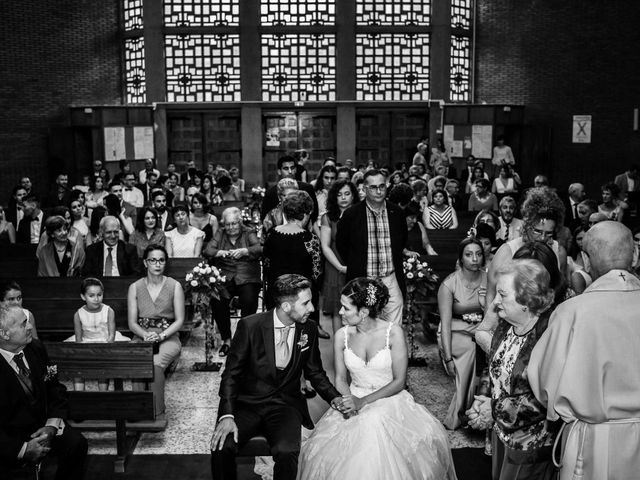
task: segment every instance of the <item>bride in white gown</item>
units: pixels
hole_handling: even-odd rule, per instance
[[[298,474],[298,480],[362,479],[373,480],[417,479],[443,480],[456,478],[447,435],[441,423],[436,419],[405,390],[407,362],[407,350],[402,328],[376,318],[389,300],[388,288],[380,281],[363,278],[358,278],[349,282],[342,291],[340,313],[346,326],[336,332],[334,345],[336,377],[335,386],[344,396],[338,411],[331,409],[321,418],[312,434],[302,445]]]

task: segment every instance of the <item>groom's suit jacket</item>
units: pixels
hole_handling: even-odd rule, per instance
[[[13,465],[18,463],[17,456],[24,442],[30,440],[30,435],[43,426],[48,418],[67,418],[68,408],[66,388],[58,382],[57,378],[46,379],[49,362],[46,351],[40,341],[34,340],[23,349],[30,371],[30,377],[33,387],[33,393],[27,394],[15,372],[2,356],[0,357],[0,473],[2,470],[1,465]]]
[[[274,335],[273,310],[249,316],[240,320],[227,357],[225,369],[222,375],[219,394],[220,398],[218,417],[235,413],[240,403],[245,408],[272,402],[275,404],[282,403],[295,407],[301,413],[303,426],[309,429],[313,428],[313,423],[310,417],[306,400],[300,392],[300,377],[302,372],[325,401],[329,402],[340,394],[329,381],[322,366],[318,344],[317,325],[314,321],[310,320],[303,324],[296,322],[293,346],[290,363],[285,375],[278,375],[276,367]]]

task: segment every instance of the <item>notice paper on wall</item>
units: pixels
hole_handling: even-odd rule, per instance
[[[104,127],[105,161],[118,161],[126,158],[125,133],[125,127]]]
[[[591,143],[592,115],[573,115],[573,128],[572,143]]]
[[[145,126],[141,127],[133,127],[134,145],[134,153],[135,159],[139,159],[154,158],[154,142],[153,127],[149,126]]]
[[[450,158],[451,157],[462,157],[463,155],[463,141],[461,140],[455,140],[450,143],[450,147],[448,150]]]
[[[492,158],[492,125],[472,125],[472,154],[477,158],[488,159]]]

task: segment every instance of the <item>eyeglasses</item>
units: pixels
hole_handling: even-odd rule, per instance
[[[384,191],[387,189],[387,185],[385,184],[381,184],[379,185],[366,185],[365,187],[368,191],[373,192],[375,191],[380,192]]]
[[[166,259],[164,258],[149,258],[145,260],[150,264],[154,265],[158,264],[162,265],[166,263]]]
[[[241,224],[241,222],[239,221],[235,221],[233,222],[226,222],[225,221],[224,226],[229,227],[237,226]]]
[[[539,237],[548,238],[552,238],[553,234],[553,231],[549,232],[541,230],[536,228],[532,228],[532,233]]]

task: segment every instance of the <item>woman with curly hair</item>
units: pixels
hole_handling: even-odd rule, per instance
[[[567,253],[554,237],[558,228],[563,225],[565,210],[564,204],[555,191],[547,187],[535,187],[528,190],[521,208],[521,212],[523,217],[522,236],[503,244],[496,253],[489,269],[487,288],[487,304],[491,303],[495,297],[496,279],[496,272],[508,261],[512,259],[515,252],[526,243],[538,241],[547,243],[556,255],[560,272],[564,275],[566,271]]]
[[[621,222],[623,221],[624,211],[627,207],[627,204],[619,199],[620,189],[615,183],[610,182],[605,184],[601,187],[602,203],[598,205],[598,212],[606,215],[609,220]]]
[[[329,190],[335,181],[337,176],[337,170],[335,166],[331,164],[324,165],[319,172],[314,186],[314,190],[316,195],[318,206],[318,217],[317,224],[320,228],[322,214],[323,216],[327,210],[327,198]]]
[[[327,211],[321,218],[320,238],[322,250],[325,258],[325,269],[323,289],[323,311],[332,316],[333,331],[336,332],[342,325],[338,312],[340,308],[340,292],[345,282],[346,267],[343,263],[336,249],[335,241],[338,221],[345,210],[354,204],[360,201],[356,187],[353,183],[342,180],[334,183],[328,192],[326,206]]]
[[[389,289],[378,279],[360,277],[352,280],[342,290],[340,310],[345,326],[336,332],[334,342],[335,384],[342,397],[338,397],[337,404],[322,417],[311,435],[302,445],[297,479],[316,480],[331,478],[366,478],[372,480],[401,479],[427,479],[452,480],[456,477],[446,433],[439,421],[423,406],[416,403],[410,393],[405,390],[407,366],[407,349],[402,327],[379,318],[389,299]]]

